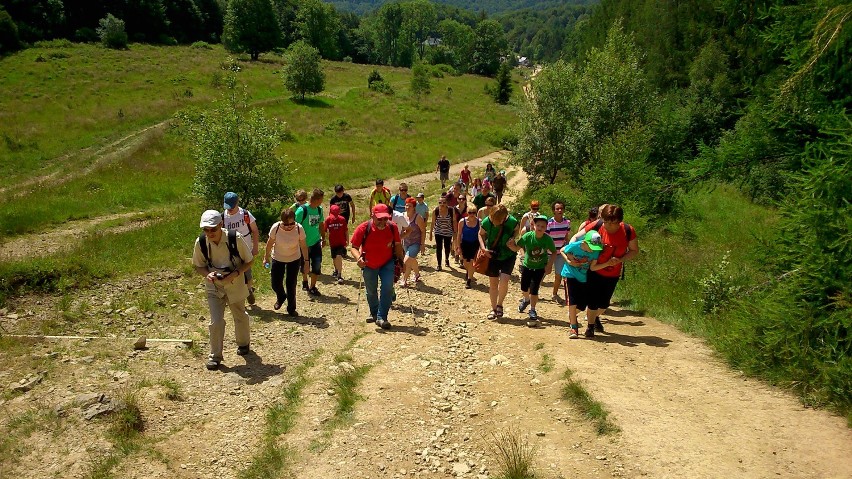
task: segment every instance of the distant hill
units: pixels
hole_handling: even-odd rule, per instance
[[[557,0],[432,0],[436,3],[441,3],[477,12],[484,11],[490,15],[527,8],[538,9],[557,6],[566,2]],[[348,11],[361,14],[374,10],[384,4],[395,0],[327,0],[327,3],[332,3],[339,11]],[[598,3],[598,0],[571,0],[571,4],[589,4]]]

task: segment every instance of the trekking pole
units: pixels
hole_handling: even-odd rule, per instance
[[[356,315],[357,319],[360,319],[360,299],[362,286],[363,278],[363,271],[362,273],[359,277],[358,296],[357,295],[356,310]]]
[[[405,288],[407,292],[407,298],[409,302],[411,314],[414,322],[415,326],[419,326],[417,322],[416,317],[414,312],[413,303],[411,300],[410,293],[410,288]]]

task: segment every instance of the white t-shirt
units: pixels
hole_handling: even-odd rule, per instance
[[[405,213],[401,213],[394,210],[393,215],[392,221],[399,227],[400,232],[402,232],[404,228],[409,228],[409,222]]]
[[[246,213],[249,219],[249,223],[255,223],[256,221],[254,216],[249,212],[238,206],[237,212],[231,216],[226,209],[223,214],[224,228],[228,230],[235,229],[239,232],[250,249],[253,247],[253,242],[250,225],[246,223],[245,219]]]
[[[305,240],[305,232],[303,227],[297,223],[295,227],[289,230],[280,225],[280,221],[272,225],[269,233],[270,237],[274,235],[275,241],[271,255],[274,260],[281,262],[291,262],[301,258],[300,240]]]

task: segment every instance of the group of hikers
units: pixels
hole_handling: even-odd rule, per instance
[[[559,201],[552,204],[552,218],[541,214],[539,201],[531,201],[529,210],[517,219],[501,201],[506,187],[506,174],[488,164],[482,178],[473,178],[467,164],[448,189],[449,161],[442,155],[436,169],[442,184],[437,206],[430,209],[422,192],[410,197],[406,183],[400,183],[394,195],[379,178],[369,195],[370,218],[356,226],[350,237],[349,224],[355,225],[355,203],[342,185],[336,185],[326,215],[323,209],[326,194],[320,189],[296,192],[294,204],[282,210],[279,220],[271,226],[263,258],[276,298],[273,308],[277,311],[286,304],[287,315],[297,316],[297,278],[302,275],[302,289],[310,296],[321,296],[316,284],[321,272],[324,246],[329,248],[333,265],[332,277],[339,284],[344,284],[344,258],[350,255],[360,269],[359,294],[362,283],[369,311],[367,322],[390,330],[389,313],[396,296],[395,288],[417,287],[422,278],[418,257],[425,248],[427,229],[430,241],[434,241],[438,272],[451,267],[451,261],[464,268],[464,288],[473,288],[477,272],[489,278],[490,311],[487,319],[502,319],[511,276],[521,249],[519,313],[527,312],[529,327],[541,326],[536,308],[543,279],[553,273],[552,301],[569,306],[569,338],[579,338],[578,312],[586,311],[587,327],[584,336],[591,338],[604,328],[599,316],[608,308],[625,261],[634,258],[639,252],[635,229],[623,222],[623,208],[609,204],[591,208],[588,217],[572,236],[571,221],[564,216],[565,204]],[[249,319],[244,303],[255,304],[252,264],[259,253],[259,231],[253,214],[239,206],[238,195],[230,191],[224,195],[224,210],[205,210],[199,223],[204,232],[196,240],[192,260],[195,270],[204,277],[210,314],[210,354],[205,367],[215,371],[222,361],[226,307],[233,312],[238,356],[250,353]],[[559,295],[561,287],[565,292],[564,300]]]

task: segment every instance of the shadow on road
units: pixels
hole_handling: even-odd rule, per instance
[[[264,364],[261,357],[252,351],[249,355],[243,356],[245,364],[230,367],[225,365],[220,366],[220,370],[224,373],[233,372],[246,379],[248,385],[261,383],[266,381],[272,377],[277,376],[283,373],[284,368],[278,365],[270,364]]]
[[[599,342],[614,344],[617,344],[628,347],[635,347],[641,344],[656,347],[667,347],[672,341],[669,339],[662,338],[655,336],[634,336],[608,332],[609,333],[597,333],[593,340]]]

